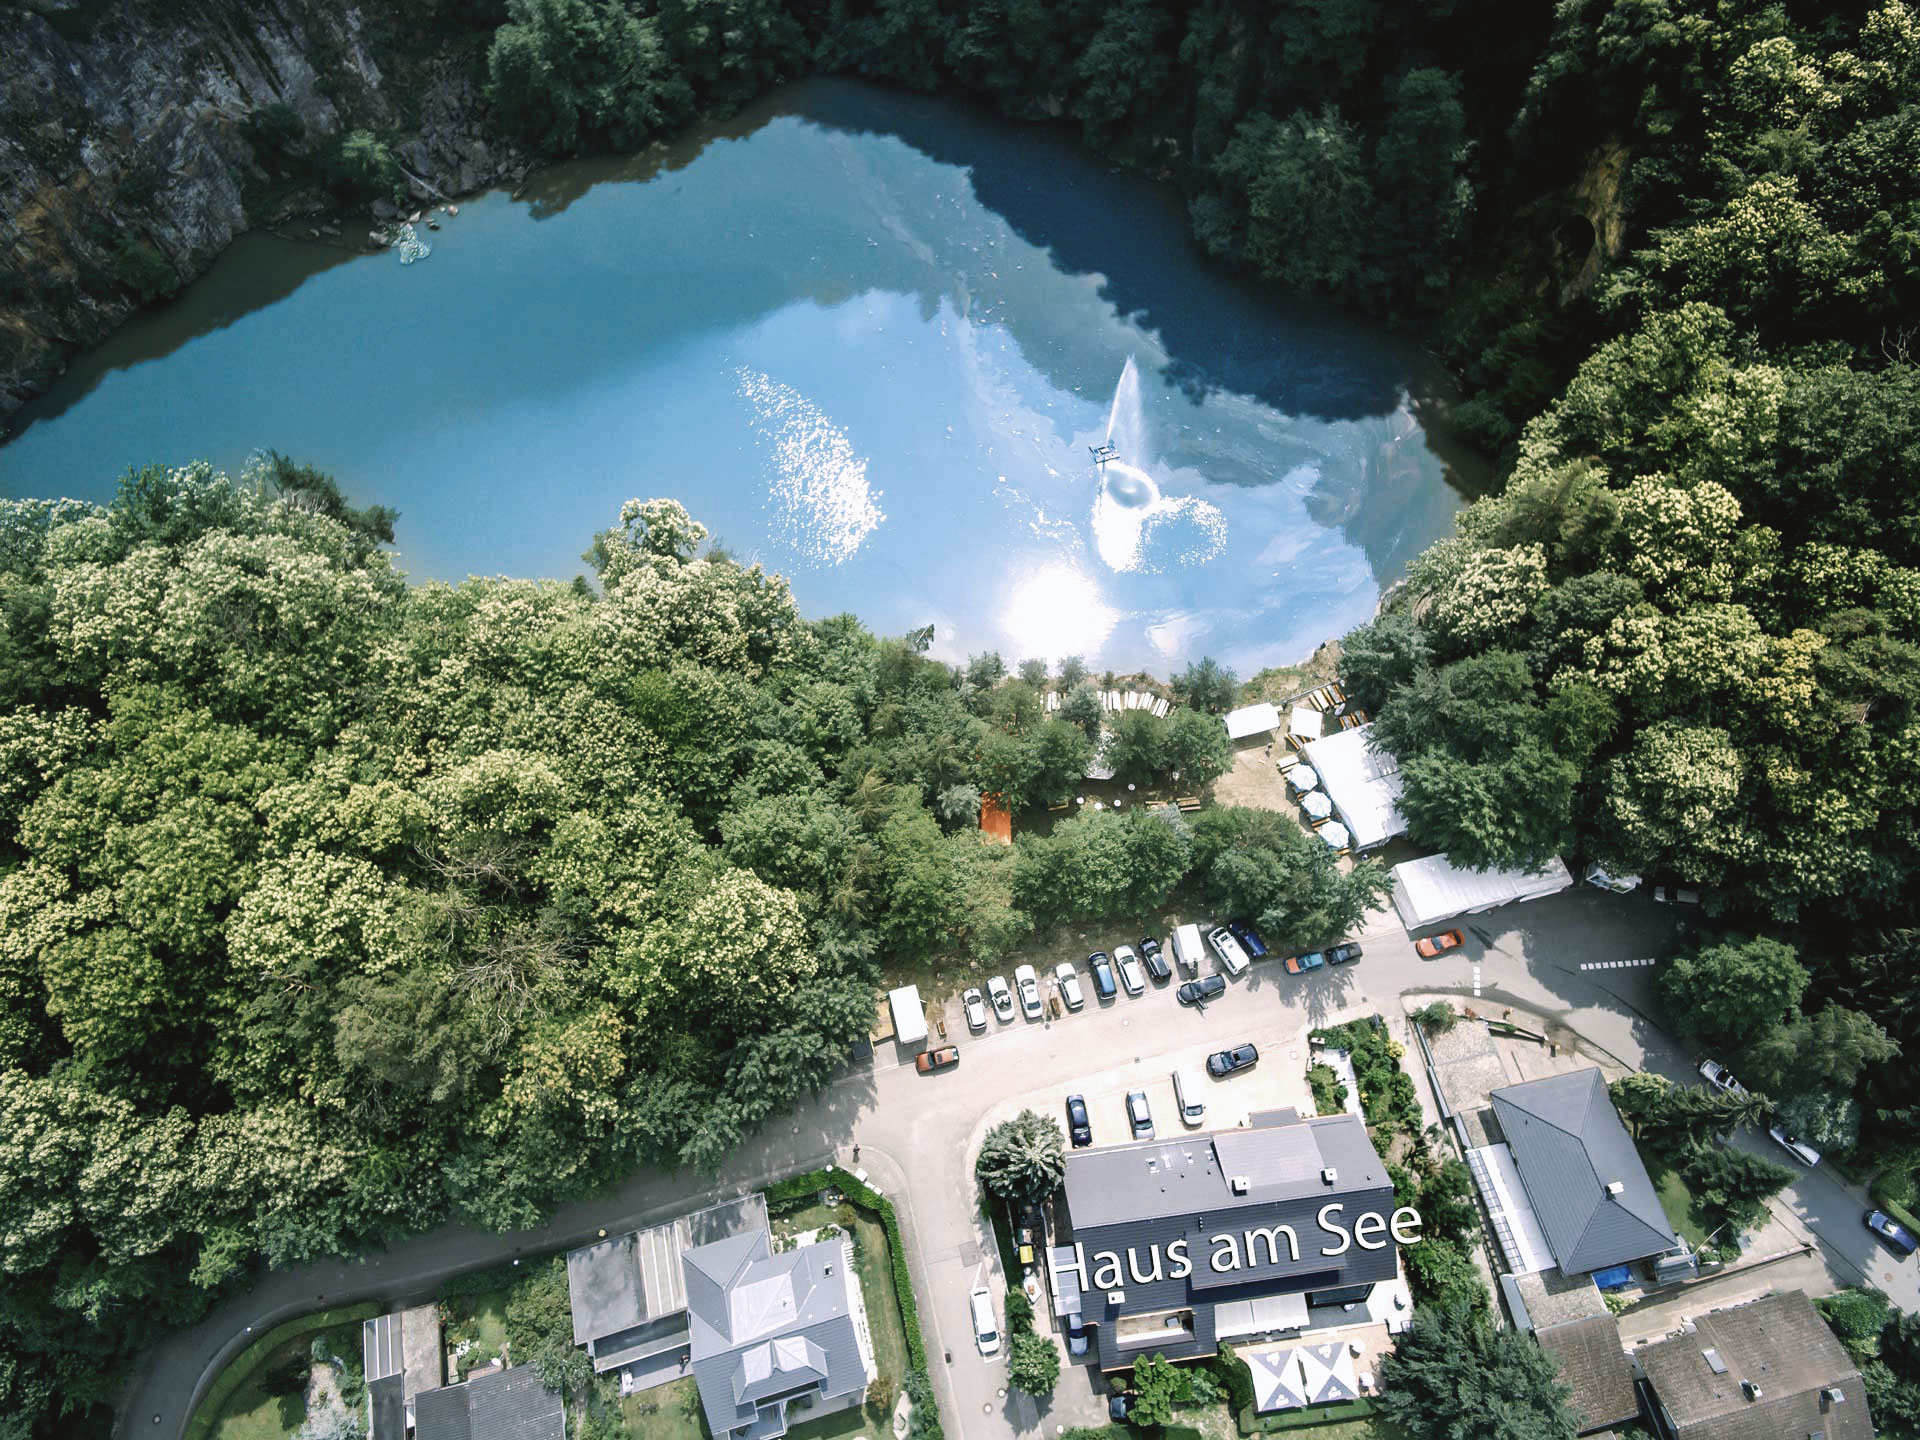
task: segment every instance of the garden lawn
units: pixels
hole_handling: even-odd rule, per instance
[[[849,1409],[817,1419],[794,1425],[788,1432],[787,1440],[848,1440],[856,1435],[883,1436],[891,1433],[886,1417],[873,1417],[868,1414],[868,1406]]]
[[[620,1398],[619,1409],[628,1435],[634,1440],[709,1440],[695,1380],[690,1376],[666,1385]]]
[[[444,1339],[450,1353],[463,1338],[474,1342],[456,1363],[461,1379],[467,1371],[488,1362],[499,1353],[506,1340],[504,1310],[514,1283],[525,1271],[507,1265],[466,1277],[443,1292]]]
[[[1669,1162],[1655,1150],[1642,1145],[1640,1153],[1658,1195],[1665,1216],[1674,1229],[1691,1245],[1697,1248],[1704,1244],[1708,1233],[1697,1217],[1692,1196],[1686,1184]]]

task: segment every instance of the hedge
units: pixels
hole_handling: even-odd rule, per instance
[[[277,1326],[247,1346],[224,1367],[196,1406],[183,1433],[183,1440],[206,1440],[229,1399],[256,1371],[271,1351],[290,1339],[350,1322],[373,1318],[383,1313],[382,1305],[369,1301],[300,1317]]]
[[[915,1408],[926,1410],[924,1428],[916,1432],[939,1440],[942,1432],[930,1383],[926,1351],[903,1240],[894,1206],[891,1201],[835,1165],[779,1180],[762,1190],[770,1216],[790,1213],[814,1202],[822,1190],[837,1189],[850,1203],[877,1216],[884,1227],[889,1247],[894,1287],[906,1341],[910,1370],[906,1380],[911,1393],[916,1388],[925,1390],[924,1408],[918,1393],[914,1397]],[[916,1374],[923,1383],[919,1388],[912,1385]]]

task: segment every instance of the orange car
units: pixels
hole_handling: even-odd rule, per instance
[[[1415,943],[1416,953],[1422,958],[1433,959],[1446,952],[1460,947],[1465,942],[1460,930],[1450,930],[1436,935],[1420,939]]]
[[[915,1057],[916,1068],[920,1073],[924,1074],[956,1065],[960,1059],[958,1046],[947,1046],[935,1050],[923,1052]]]

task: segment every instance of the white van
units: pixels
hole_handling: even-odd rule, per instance
[[[1184,924],[1175,929],[1172,939],[1172,946],[1175,958],[1181,970],[1189,976],[1198,976],[1205,954],[1198,924]]]
[[[971,1291],[970,1300],[971,1316],[978,1347],[983,1357],[997,1354],[1000,1348],[1000,1338],[991,1293],[986,1287],[976,1287]]]
[[[1191,1071],[1176,1070],[1171,1073],[1176,1103],[1182,1122],[1189,1127],[1196,1127],[1204,1121],[1206,1107],[1199,1081]]]

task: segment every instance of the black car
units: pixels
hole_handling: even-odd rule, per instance
[[[1256,931],[1248,924],[1240,922],[1229,922],[1228,929],[1240,943],[1250,959],[1257,960],[1263,958],[1268,952],[1268,948]]]
[[[1139,943],[1139,949],[1142,960],[1150,976],[1155,983],[1164,983],[1170,979],[1171,970],[1162,953],[1160,942],[1154,936],[1142,937]]]
[[[1109,1399],[1109,1412],[1110,1420],[1115,1423],[1128,1423],[1132,1412],[1134,1392],[1122,1390],[1111,1395]]]
[[[1092,1144],[1089,1115],[1083,1096],[1076,1094],[1067,1097],[1065,1104],[1070,1136],[1074,1147],[1084,1147]]]
[[[1325,953],[1326,961],[1329,966],[1355,962],[1362,958],[1362,947],[1356,943],[1345,943],[1329,948]]]
[[[1181,985],[1176,993],[1180,1005],[1198,1006],[1221,995],[1225,991],[1226,982],[1224,977],[1216,973]]]
[[[1106,952],[1095,952],[1089,955],[1087,962],[1098,1000],[1109,1001],[1116,997],[1117,985],[1112,965]]]
[[[1258,1062],[1259,1056],[1257,1049],[1251,1042],[1226,1050],[1216,1052],[1209,1056],[1206,1065],[1209,1074],[1217,1078],[1228,1076],[1238,1071],[1251,1068]]]

